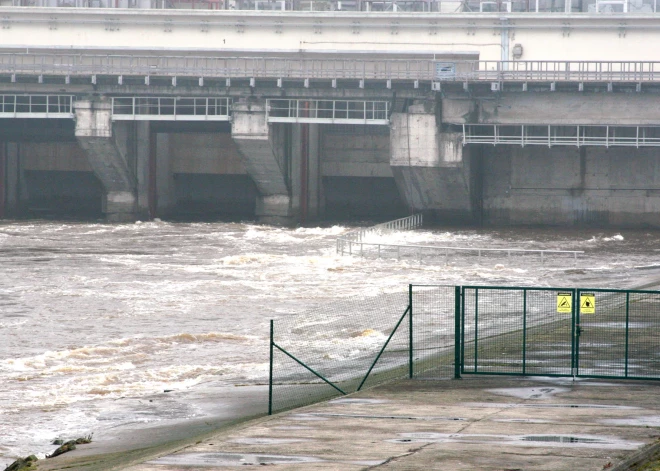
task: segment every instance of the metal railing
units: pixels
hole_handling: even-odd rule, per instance
[[[408,290],[321,306],[317,311],[271,321],[269,392],[269,413],[355,392],[367,387],[397,378],[459,378],[463,375],[524,375],[660,380],[660,295],[659,291],[517,286],[455,286],[410,284]]]
[[[0,118],[73,118],[74,114],[72,105],[74,100],[74,96],[68,95],[0,95]]]
[[[18,53],[1,53],[0,58],[0,73],[10,74],[14,82],[19,75],[91,76],[131,76],[202,77],[258,79],[331,80],[343,79],[356,80],[363,86],[365,80],[399,80],[431,82],[525,82],[529,81],[546,82],[628,82],[633,83],[660,82],[660,62],[641,61],[631,62],[609,61],[438,61],[431,59],[315,59],[283,57],[221,57],[199,56],[106,55],[84,54]]]
[[[560,146],[645,147],[660,147],[660,126],[634,126],[582,125],[569,126],[521,125],[463,125],[463,144],[518,145],[523,147],[529,145]]]
[[[656,360],[660,337],[660,291],[526,287],[463,286],[462,290],[461,323],[461,374],[494,374],[572,376],[638,379],[660,379],[660,361]]]
[[[510,258],[513,255],[538,255],[542,265],[548,259],[555,255],[572,256],[576,266],[579,253],[583,255],[584,251],[536,249],[502,248],[458,247],[452,246],[437,246],[406,244],[395,244],[364,241],[368,236],[377,235],[390,231],[410,230],[422,227],[423,221],[421,213],[411,216],[351,232],[346,233],[336,239],[336,253],[343,255],[354,255],[362,257],[374,256],[378,258],[385,257],[394,257],[398,260],[405,259],[411,259],[421,261],[430,257],[443,258],[448,265],[450,253],[461,253],[476,256],[480,258],[489,254],[503,254]]]
[[[269,122],[297,123],[301,122],[335,124],[355,124],[388,125],[390,105],[388,101],[342,100],[330,100],[268,99],[267,104],[267,117]]]
[[[158,76],[246,78],[321,79],[349,79],[364,80],[368,79],[431,80],[435,75],[435,62],[431,60],[379,59],[368,60],[343,59],[300,59],[269,57],[233,57],[175,56],[122,55],[2,53],[0,57],[0,72],[17,75],[25,74],[38,75],[82,76],[104,75],[121,76]]]
[[[195,97],[112,97],[112,120],[141,120],[196,121],[229,121],[230,117],[232,99],[224,97],[218,98]]]
[[[29,7],[97,8],[168,9],[254,10],[299,11],[355,11],[378,12],[431,12],[454,13],[472,12],[479,13],[515,13],[522,12],[545,13],[573,13],[578,12],[601,13],[652,13],[657,11],[657,0],[598,0],[589,4],[573,0],[382,0],[160,0],[12,0],[12,6]]]
[[[385,293],[361,299],[354,298],[327,303],[316,310],[271,321],[270,342],[269,413],[315,402],[335,396],[348,394],[393,379],[424,375],[446,378],[459,375],[454,345],[457,339],[456,321],[461,313],[455,302],[457,289],[453,286],[409,286],[407,290]]]
[[[359,243],[368,235],[392,231],[411,230],[422,227],[423,223],[423,214],[415,214],[410,216],[387,222],[345,233],[336,239],[336,253],[341,253],[343,256],[345,251],[355,243]]]
[[[378,258],[389,257],[394,257],[398,260],[409,259],[420,261],[431,258],[444,258],[445,264],[449,264],[450,254],[455,253],[461,253],[482,258],[489,254],[502,254],[510,258],[513,255],[537,255],[542,265],[554,255],[571,256],[576,266],[578,255],[584,253],[583,251],[571,251],[536,249],[496,248],[437,246],[402,244],[393,244],[357,241],[342,241],[338,253],[365,257],[374,256]]]
[[[554,61],[471,61],[441,62],[430,59],[305,59],[285,57],[231,57],[183,56],[115,55],[29,53],[1,53],[0,58],[0,73],[11,74],[14,81],[17,75],[93,76],[98,75],[123,76],[141,76],[194,77],[294,79],[299,80],[311,79],[398,80],[436,82],[503,82],[507,81],[576,82],[660,82],[660,62]]]
[[[660,63],[647,61],[494,61],[479,61],[474,63],[474,68],[462,78],[458,73],[458,78],[475,81],[479,80],[488,81],[533,81],[556,82],[647,82],[660,80]]]

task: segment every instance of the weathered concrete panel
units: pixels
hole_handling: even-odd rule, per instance
[[[255,203],[258,195],[253,182],[248,175],[223,174],[179,173],[175,175],[176,197],[177,202],[175,213],[189,215],[193,214],[205,217],[220,215],[224,216],[229,215],[244,217],[255,217]]]
[[[284,140],[284,126],[269,126],[267,122],[265,101],[248,99],[234,103],[233,110],[232,136],[242,158],[243,165],[255,183],[260,195],[256,208],[257,214],[263,221],[289,223],[292,216],[291,199],[290,189],[287,184],[285,172],[282,166],[284,155],[283,146]]]
[[[47,214],[61,214],[82,216],[98,218],[102,215],[101,208],[102,196],[104,192],[98,180],[91,171],[81,172],[82,171],[40,170],[25,170],[25,180],[30,190],[28,206],[30,214],[42,215]]]
[[[229,133],[184,133],[180,134],[172,134],[170,141],[170,152],[172,160],[172,169],[173,173],[223,174],[245,175],[247,173],[236,144]]]
[[[322,157],[322,176],[348,177],[393,177],[390,165],[390,136],[382,133],[372,134],[366,132],[354,135],[346,134],[323,133],[321,148]]]
[[[92,170],[87,159],[86,153],[77,142],[26,142],[21,144],[23,163],[23,168],[27,171],[53,171],[76,172],[91,172]]]
[[[467,222],[472,222],[474,217],[471,202],[471,190],[469,170],[469,166],[465,165],[461,167],[454,168],[428,167],[396,167],[392,168],[399,192],[411,208],[416,211],[423,211],[431,214],[439,221],[448,223]]]
[[[369,219],[378,218],[392,219],[405,216],[409,213],[409,209],[400,195],[399,191],[393,178],[331,177],[323,177],[326,198],[325,211],[326,217],[330,219],[337,218],[365,218]]]
[[[436,124],[435,114],[393,113],[391,117],[391,132],[390,136],[391,150],[391,158],[390,162],[392,166],[441,167],[453,167],[461,165],[463,148],[462,143],[462,137],[460,133],[441,133]]]
[[[127,145],[122,142],[119,147],[113,136],[111,116],[111,103],[104,101],[82,101],[75,102],[76,120],[76,137],[81,147],[85,150],[90,166],[101,182],[106,192],[103,210],[108,220],[113,222],[130,221],[136,218],[136,180],[127,163],[126,156],[121,154],[121,147],[126,152]]]
[[[492,224],[521,224],[644,227],[660,227],[660,164],[657,149],[585,148],[578,149],[564,148],[516,148],[505,146],[497,147],[483,146],[483,197],[484,222]]]
[[[469,162],[465,155],[460,133],[439,132],[434,107],[428,103],[411,106],[408,113],[393,113],[391,117],[391,163],[392,171],[401,195],[411,209],[430,213],[443,222],[472,222],[474,218],[473,203],[473,188]]]
[[[660,96],[648,94],[604,94],[519,92],[499,94],[472,100],[448,98],[443,99],[442,116],[443,122],[449,124],[495,124],[586,125],[660,125]]]

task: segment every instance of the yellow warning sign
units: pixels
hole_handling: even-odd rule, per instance
[[[572,293],[568,292],[569,293],[558,293],[557,298],[557,313],[572,313]]]
[[[595,293],[580,293],[580,314],[595,314]]]

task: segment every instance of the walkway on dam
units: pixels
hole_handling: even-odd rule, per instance
[[[203,439],[191,439],[190,444],[159,457],[154,456],[139,464],[122,463],[115,458],[109,468],[101,455],[82,464],[76,452],[40,464],[39,469],[121,469],[133,471],[169,471],[189,469],[228,470],[246,466],[271,466],[279,470],[359,470],[372,469],[395,470],[437,469],[466,470],[587,471],[628,469],[628,464],[654,452],[657,448],[657,428],[660,424],[660,405],[657,400],[658,383],[607,380],[535,377],[469,377],[459,380],[435,381],[405,380],[380,386],[354,395],[255,420]]]

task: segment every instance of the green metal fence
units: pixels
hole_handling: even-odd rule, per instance
[[[660,379],[660,291],[527,287],[409,285],[407,290],[359,299],[343,300],[311,312],[271,322],[269,412],[287,409],[354,392],[369,386],[397,378],[457,378],[464,374],[572,376],[639,379]]]
[[[628,290],[466,286],[462,288],[461,323],[461,374],[498,374],[568,376],[638,379],[660,379],[660,292],[654,291]]]
[[[573,374],[574,349],[573,336],[575,289],[569,288],[485,287],[467,286],[462,288],[463,299],[461,312],[462,320],[462,338],[461,373],[532,375],[536,374],[569,376]]]
[[[322,307],[315,311],[271,321],[271,368],[269,394],[269,413],[284,410],[340,395],[347,394],[396,378],[417,376],[444,377],[454,374],[455,352],[454,346],[456,313],[455,298],[456,287],[411,285],[398,292],[384,293],[366,298],[345,300]]]

